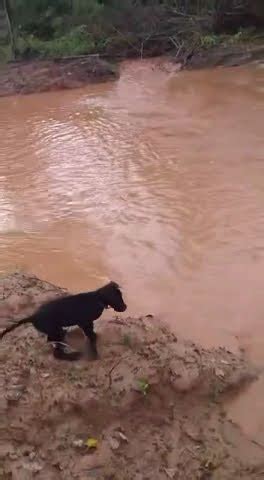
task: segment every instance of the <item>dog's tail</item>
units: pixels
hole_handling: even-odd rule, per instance
[[[24,318],[21,320],[14,322],[9,326],[1,332],[0,333],[0,339],[1,339],[8,333],[25,324],[32,323],[34,318],[34,316],[31,316]]]

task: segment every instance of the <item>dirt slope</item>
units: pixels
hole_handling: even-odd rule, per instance
[[[116,66],[96,56],[88,56],[83,58],[75,58],[51,60],[20,61],[4,65],[0,65],[0,97],[19,94],[28,94],[49,91],[79,88],[91,83],[108,81],[118,78],[118,70]]]
[[[228,420],[225,411],[226,402],[254,379],[254,373],[244,360],[223,349],[209,351],[179,339],[154,317],[120,319],[109,313],[109,320],[98,320],[100,360],[93,362],[84,357],[81,361],[71,364],[54,360],[44,339],[28,325],[10,334],[0,343],[0,480],[32,480],[75,479],[122,480],[209,479],[220,480],[251,479],[264,479],[264,449],[244,436],[237,426]],[[7,323],[7,318],[19,318],[27,314],[46,298],[62,294],[61,290],[35,278],[17,273],[0,281],[1,326]],[[70,342],[84,346],[84,338],[75,330],[69,334]],[[90,449],[84,444],[89,437],[98,440],[97,449]]]

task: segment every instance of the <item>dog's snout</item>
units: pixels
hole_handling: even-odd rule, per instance
[[[117,310],[116,308],[116,311],[121,312],[122,312],[126,311],[127,307],[126,303],[125,305],[124,303],[122,307],[121,305]]]

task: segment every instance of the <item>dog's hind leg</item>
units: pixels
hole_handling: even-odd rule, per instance
[[[65,333],[64,329],[60,327],[55,327],[57,328],[53,330],[48,333],[48,336],[47,341],[51,343],[53,346],[53,354],[55,358],[63,360],[74,361],[79,359],[82,355],[80,352],[74,351],[66,351],[70,349],[69,348],[67,344],[65,342]]]
[[[98,359],[99,357],[97,349],[97,336],[95,332],[94,333],[94,328],[93,323],[89,323],[88,325],[79,324],[79,326],[83,331],[88,339],[89,339],[91,347],[93,358],[94,359]]]

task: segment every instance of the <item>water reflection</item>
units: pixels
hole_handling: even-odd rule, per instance
[[[249,357],[263,366],[264,359],[263,288],[264,254],[264,239],[263,69],[251,68],[179,73],[168,73],[153,62],[125,62],[120,80],[116,83],[90,86],[86,89],[5,99],[0,100],[1,157],[0,166],[0,273],[19,267],[76,291],[100,285],[107,278],[117,279],[124,286],[131,313],[157,312],[179,332],[209,345],[223,343],[232,348],[244,347]],[[255,433],[264,443],[263,406],[260,402],[254,415],[245,424],[243,410],[250,410],[255,393],[262,399],[263,377],[250,394],[238,400],[231,412],[249,434]]]
[[[177,73],[168,74],[153,62],[131,62],[124,65],[120,81],[106,85],[94,85],[82,90],[36,95],[18,98],[1,99],[0,123],[1,133],[1,162],[0,166],[1,210],[0,222],[1,236],[0,258],[2,271],[14,264],[29,269],[51,281],[55,281],[74,290],[85,289],[107,277],[115,278],[124,284],[128,293],[131,312],[158,311],[184,334],[191,333],[203,341],[214,342],[227,341],[231,332],[251,326],[262,312],[263,235],[264,231],[263,192],[263,70],[256,68]]]

